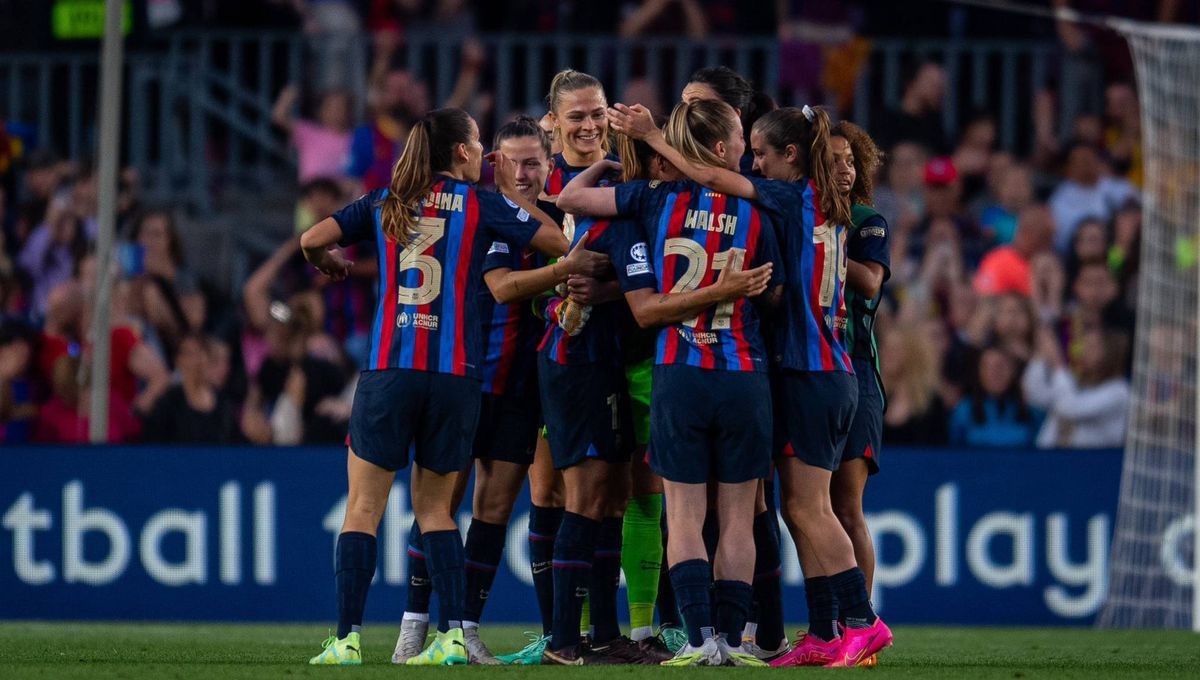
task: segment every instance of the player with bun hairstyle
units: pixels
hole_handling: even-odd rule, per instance
[[[725,66],[704,67],[693,73],[681,93],[681,101],[690,103],[702,99],[718,100],[723,101],[733,107],[741,120],[747,151],[740,161],[739,169],[744,173],[750,173],[753,168],[753,155],[749,153],[751,129],[756,121],[763,115],[778,108],[775,102],[769,95],[755,89],[752,84],[736,72]]]
[[[840,464],[832,476],[831,498],[834,511],[853,544],[856,561],[864,574],[868,591],[872,590],[875,561],[874,549],[863,511],[863,494],[868,476],[878,473],[885,403],[874,331],[875,315],[882,297],[882,289],[890,274],[889,228],[886,220],[874,210],[872,178],[882,162],[882,153],[867,132],[853,123],[843,121],[834,126],[831,142],[834,164],[834,178],[839,191],[848,195],[852,203],[852,225],[847,240],[848,263],[845,298],[849,317],[846,338],[858,384],[858,404]]]
[[[484,325],[483,400],[474,444],[475,476],[472,522],[466,536],[465,553],[467,591],[464,615],[465,640],[471,664],[500,664],[480,638],[478,628],[484,606],[503,552],[511,510],[531,464],[541,422],[535,369],[536,349],[544,326],[525,302],[574,274],[593,274],[609,270],[608,257],[578,247],[565,258],[540,268],[537,254],[498,237],[490,243],[483,267],[485,287],[479,290],[479,306]],[[530,116],[520,116],[502,126],[495,136],[493,146],[515,167],[515,189],[528,200],[535,203],[550,170],[549,137]],[[401,630],[392,659],[393,663],[404,663],[421,652],[427,632],[431,590],[419,527],[413,523],[407,555],[410,583]],[[469,474],[460,475],[454,493],[453,507],[459,507]],[[540,603],[544,628],[548,631],[551,601]],[[553,217],[558,211],[551,203],[538,205]]]
[[[769,472],[770,393],[766,373],[767,355],[757,310],[748,298],[777,294],[775,229],[768,216],[743,199],[720,194],[693,181],[632,181],[612,187],[594,187],[606,164],[597,164],[570,183],[558,197],[561,209],[601,216],[622,215],[637,219],[640,230],[628,229],[628,261],[612,257],[632,312],[642,328],[659,327],[653,382],[650,465],[664,479],[669,536],[667,547],[672,582],[689,640],[666,665],[766,665],[741,649],[741,636],[751,604],[754,555],[752,528],[754,501],[760,481]],[[711,168],[736,168],[745,146],[735,110],[718,100],[678,104],[667,123],[667,136],[681,158]],[[721,528],[714,571],[701,533],[709,479],[718,481],[717,504]]]
[[[838,467],[856,405],[857,384],[843,337],[847,317],[843,298],[846,269],[845,241],[851,218],[849,197],[837,190],[830,147],[831,124],[826,112],[808,107],[779,109],[760,118],[751,132],[756,168],[766,179],[747,177],[708,165],[691,162],[668,144],[643,107],[615,106],[614,127],[646,140],[687,176],[718,191],[754,200],[779,218],[781,245],[786,264],[786,293],[773,336],[773,391],[776,465],[781,481],[785,520],[795,542],[806,578],[810,628],[789,653],[773,661],[771,665],[858,665],[892,642],[891,632],[872,610],[864,575],[855,560],[853,545],[833,512],[830,497],[831,474]],[[847,628],[840,638],[835,624],[841,615]]]
[[[561,257],[568,246],[555,222],[515,190],[514,167],[498,154],[496,180],[506,196],[476,190],[483,154],[476,122],[461,109],[440,109],[426,114],[410,131],[404,152],[394,167],[390,186],[370,192],[307,230],[300,239],[305,259],[334,280],[345,279],[351,266],[337,247],[372,239],[377,243],[381,291],[373,323],[368,366],[357,383],[349,425],[347,465],[349,492],[335,559],[339,630],[309,662],[315,665],[361,665],[360,632],[367,593],[376,567],[376,533],[397,470],[407,465],[412,446],[411,500],[416,522],[424,529],[423,544],[440,616],[438,636],[423,653],[406,661],[411,665],[454,665],[468,662],[462,627],[465,585],[463,545],[452,515],[453,488],[470,458],[480,405],[483,349],[478,301],[482,266],[490,241],[496,236]]]

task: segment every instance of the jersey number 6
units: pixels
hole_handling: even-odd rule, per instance
[[[664,256],[676,255],[685,258],[688,264],[686,269],[678,278],[669,293],[677,293],[696,290],[709,269],[709,255],[702,245],[690,239],[677,237],[665,240]],[[711,267],[716,273],[731,264],[741,267],[745,252],[742,248],[732,248],[713,255]],[[712,330],[729,330],[730,321],[734,308],[734,301],[717,304],[711,326]],[[693,328],[698,324],[700,316],[684,321],[685,326]]]
[[[420,217],[417,224],[417,233],[407,247],[401,252],[397,268],[397,276],[409,269],[417,269],[420,273],[420,285],[415,287],[398,286],[398,303],[409,305],[426,305],[434,301],[440,294],[442,274],[442,265],[435,257],[424,253],[445,235],[445,218]]]

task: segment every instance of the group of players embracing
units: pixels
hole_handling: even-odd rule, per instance
[[[662,121],[641,105],[608,104],[601,82],[586,73],[564,70],[552,82],[543,121],[521,116],[499,128],[490,154],[499,193],[476,189],[484,154],[476,121],[459,109],[432,110],[413,127],[388,187],[369,193],[309,229],[300,240],[305,256],[322,273],[340,280],[351,266],[337,246],[374,239],[381,278],[368,367],[358,383],[350,422],[346,516],[336,546],[337,632],[311,664],[361,664],[360,628],[376,562],[376,534],[396,472],[412,460],[411,501],[415,519],[408,546],[410,586],[393,662],[414,665],[497,664],[866,665],[893,639],[868,600],[875,557],[862,512],[863,487],[878,467],[883,407],[873,336],[874,313],[889,266],[886,222],[870,207],[871,179],[881,155],[866,132],[814,108],[777,108],[736,73],[720,66],[695,72],[669,117]],[[478,634],[482,612],[503,552],[512,506],[527,477],[532,491],[527,546],[544,629],[517,653],[494,657]],[[780,482],[780,509],[805,575],[809,630],[790,642],[784,633],[775,478]],[[454,519],[474,460],[473,516],[464,545]],[[628,587],[630,636],[618,626],[618,586],[623,569]],[[427,646],[431,594],[438,598],[437,634]]]

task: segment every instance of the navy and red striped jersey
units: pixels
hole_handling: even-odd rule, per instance
[[[394,368],[421,370],[482,378],[483,347],[479,305],[483,261],[489,246],[496,236],[525,248],[536,232],[540,224],[499,194],[476,190],[471,183],[444,176],[436,176],[430,192],[419,208],[417,232],[407,245],[386,238],[381,225],[381,209],[388,190],[376,189],[332,215],[343,231],[342,246],[373,238],[376,242],[380,271],[379,292],[372,329],[367,371]]]
[[[625,300],[616,300],[593,306],[590,316],[580,333],[573,337],[567,335],[557,323],[549,322],[539,348],[550,359],[561,365],[574,365],[604,363],[616,366],[621,365],[621,330],[623,326],[623,316],[629,314]],[[563,219],[565,230],[573,248],[586,234],[588,240],[586,249],[608,254],[614,244],[613,235],[633,225],[602,219],[567,217]]]
[[[484,343],[483,392],[498,395],[521,395],[536,387],[536,353],[544,323],[534,315],[532,305],[527,301],[506,304],[498,303],[485,284],[479,291]],[[518,248],[504,239],[496,239],[490,244],[483,265],[483,273],[502,268],[517,271],[532,270],[542,265],[545,259],[530,248]]]
[[[588,166],[570,166],[561,152],[552,156],[553,167],[547,178],[544,192],[546,196],[556,197],[569,182],[579,174],[586,170]],[[616,181],[617,177],[612,173],[597,184],[601,186],[606,186]],[[607,154],[606,160],[619,161],[619,157],[613,154]]]
[[[782,281],[779,249],[771,217],[748,201],[716,192],[688,180],[672,182],[642,181],[625,183],[616,187],[617,212],[638,219],[647,248],[639,248],[636,238],[627,245],[631,255],[644,261],[625,264],[626,272],[622,279],[626,290],[649,287],[668,293],[684,292],[713,285],[722,269],[733,259],[745,270],[769,262],[776,263],[771,286]],[[767,366],[767,356],[758,313],[748,299],[713,306],[691,320],[664,328],[659,333],[655,364],[680,364],[720,370],[763,371]],[[629,277],[629,266],[635,266],[636,274]]]
[[[847,322],[844,289],[846,273],[846,242],[849,226],[829,223],[820,208],[819,190],[809,179],[793,182],[750,177],[758,194],[758,203],[766,210],[776,215],[779,240],[785,263],[785,291],[779,321],[772,324],[772,360],[777,367],[798,371],[827,371],[854,372],[844,337]]]

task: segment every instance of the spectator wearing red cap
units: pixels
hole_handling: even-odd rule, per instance
[[[1049,250],[1053,241],[1054,221],[1050,210],[1043,205],[1033,205],[1023,209],[1019,214],[1017,231],[1011,244],[998,247],[990,251],[982,260],[974,278],[974,288],[980,295],[993,296],[1008,293],[1017,293],[1027,297],[1033,294],[1033,283],[1031,262],[1035,255]]]
[[[946,156],[931,158],[924,166],[924,191],[925,215],[916,232],[922,236],[922,243],[934,240],[934,233],[940,233],[942,229],[934,229],[935,226],[953,222],[955,235],[960,244],[963,258],[970,268],[979,261],[983,244],[979,227],[964,208],[962,199],[963,191],[962,182],[953,160]]]

